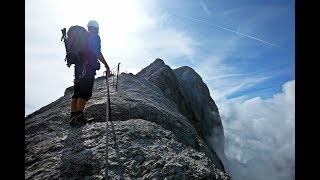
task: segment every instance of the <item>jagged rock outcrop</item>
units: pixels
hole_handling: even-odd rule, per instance
[[[179,110],[189,121],[193,125],[197,132],[215,151],[223,160],[225,160],[224,149],[224,132],[218,109],[211,97],[208,88],[202,79],[192,68],[185,66],[173,70],[160,59],[158,58],[151,64],[139,72],[137,75],[143,77],[160,88],[167,98],[171,100]]]
[[[111,104],[111,120],[108,124],[108,175],[110,179],[232,179],[224,170],[223,164],[212,148],[204,139],[195,125],[182,113],[180,100],[188,97],[188,93],[182,90],[181,82],[175,86],[171,87],[174,92],[168,97],[169,91],[165,91],[154,82],[146,79],[139,75],[121,73],[119,77],[117,91],[111,86],[110,94]],[[72,87],[66,89],[64,96],[52,103],[27,116],[25,120],[25,179],[104,179],[106,164],[106,96],[105,77],[98,77],[95,82],[93,95],[86,105],[85,117],[95,117],[97,121],[80,127],[72,127],[65,121],[69,116],[69,105],[72,94]],[[189,104],[185,104],[185,110],[191,110],[196,113]],[[174,93],[179,93],[179,98],[174,97]],[[108,81],[112,86],[112,79]],[[177,77],[172,82],[177,82]],[[180,76],[172,74],[176,77]]]

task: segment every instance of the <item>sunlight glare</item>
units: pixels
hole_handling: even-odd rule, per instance
[[[89,1],[81,0],[70,0],[66,1],[62,0],[56,0],[58,1],[53,1],[51,5],[56,7],[54,9],[60,10],[56,14],[62,18],[65,22],[61,22],[62,26],[67,27],[74,25],[80,25],[86,27],[87,22],[92,19],[96,20],[100,26],[100,31],[99,33],[102,40],[106,39],[113,47],[120,47],[134,35],[138,35],[140,31],[148,27],[145,23],[149,24],[152,23],[152,19],[145,15],[146,11],[144,11],[141,3],[142,1],[120,0],[115,1],[113,0],[93,0]]]

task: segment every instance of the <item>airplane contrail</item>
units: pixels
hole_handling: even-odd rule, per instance
[[[214,26],[222,29],[225,30],[241,35],[255,40],[268,44],[272,46],[277,46],[278,48],[278,46],[274,44],[263,40],[249,35],[244,34],[239,32],[239,28],[238,27],[238,31],[233,31],[235,30],[230,29],[214,24],[198,19],[191,17],[180,15],[178,15],[172,14],[179,17],[181,17],[192,20],[200,22],[207,24],[211,26]]]

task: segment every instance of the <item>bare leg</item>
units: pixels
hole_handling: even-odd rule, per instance
[[[72,113],[73,112],[77,112],[77,100],[79,99],[75,98],[72,98],[70,108]]]
[[[85,106],[87,101],[85,99],[79,98],[78,98],[76,107],[77,111],[84,111]]]

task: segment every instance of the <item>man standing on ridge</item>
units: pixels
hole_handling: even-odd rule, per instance
[[[84,57],[86,62],[79,65],[75,65],[74,93],[71,102],[70,106],[71,112],[71,116],[69,120],[70,125],[81,125],[87,123],[88,119],[84,117],[84,111],[87,101],[91,98],[96,72],[99,68],[95,67],[97,62],[97,59],[104,64],[107,73],[109,74],[110,69],[101,52],[101,40],[99,34],[99,24],[94,20],[90,20],[87,25],[87,27],[89,32],[87,44]]]

